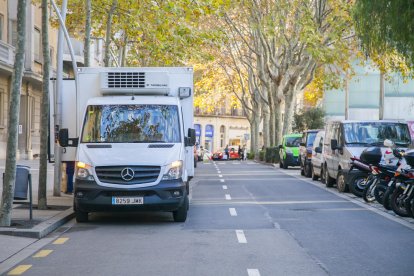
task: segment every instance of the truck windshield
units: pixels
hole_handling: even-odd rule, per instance
[[[382,145],[385,139],[389,139],[393,141],[396,145],[408,146],[411,141],[408,126],[402,123],[384,122],[360,122],[356,123],[344,123],[344,131],[345,143],[358,145],[375,144]]]
[[[286,137],[286,147],[299,147],[300,143],[302,138],[300,137]]]
[[[87,108],[82,134],[82,143],[143,143],[160,142],[177,143],[181,141],[178,107],[173,105],[90,105]]]

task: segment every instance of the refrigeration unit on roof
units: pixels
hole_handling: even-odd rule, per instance
[[[156,72],[134,71],[118,71],[114,72],[100,72],[100,80],[101,90],[103,95],[168,95],[170,91],[169,84],[169,74],[166,72]]]

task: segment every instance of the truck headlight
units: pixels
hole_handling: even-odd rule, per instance
[[[167,165],[165,170],[166,172],[163,176],[162,180],[170,180],[177,179],[181,178],[182,174],[182,170],[183,162],[180,160],[176,161],[175,161],[168,165]]]
[[[77,162],[76,164],[75,177],[79,179],[85,180],[89,180],[93,181],[94,179],[92,174],[89,170],[93,167],[91,165],[81,162]]]
[[[289,148],[286,148],[285,152],[286,150],[286,154],[287,153],[291,154],[292,152],[293,151]]]

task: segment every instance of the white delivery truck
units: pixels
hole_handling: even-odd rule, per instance
[[[194,176],[194,156],[195,132],[193,128],[193,68],[78,68],[77,81],[68,79],[63,81],[62,109],[62,126],[59,132],[58,141],[63,150],[62,161],[75,161],[74,208],[78,222],[86,222],[90,212],[131,211],[163,211],[172,212],[174,221],[181,222],[186,220],[188,207],[189,180]]]

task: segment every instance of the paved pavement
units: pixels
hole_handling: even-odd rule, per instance
[[[47,187],[47,194],[48,210],[37,210],[38,185],[39,169],[39,160],[19,160],[16,164],[29,166],[32,178],[33,196],[33,220],[29,220],[29,200],[17,201],[14,202],[12,214],[12,227],[0,227],[0,274],[9,269],[15,262],[25,258],[29,254],[39,246],[43,246],[44,242],[39,242],[41,238],[45,237],[72,218],[73,214],[72,206],[73,196],[62,193],[61,197],[53,197],[53,184],[54,164],[48,164]],[[3,174],[5,166],[5,160],[0,160],[0,176]],[[3,179],[0,177],[0,195],[2,194],[3,184]]]

